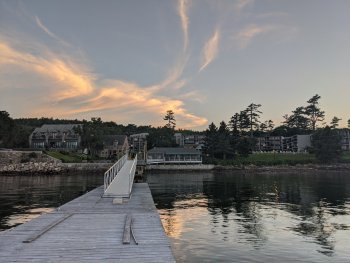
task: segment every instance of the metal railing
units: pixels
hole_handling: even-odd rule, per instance
[[[125,163],[128,157],[128,154],[125,154],[124,156],[119,159],[116,163],[105,172],[104,177],[104,191],[105,191],[117,175]]]
[[[129,193],[128,191],[129,198],[131,193],[132,188],[135,175],[137,164],[137,153],[133,161],[133,163],[129,172]]]

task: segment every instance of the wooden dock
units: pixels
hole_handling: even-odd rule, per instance
[[[160,218],[154,204],[148,183],[134,184],[131,199],[123,204],[112,204],[112,198],[102,198],[103,187],[98,188],[60,207],[56,211],[43,215],[24,224],[0,233],[0,262],[175,262],[168,239],[161,224]],[[135,237],[129,239],[131,244],[123,244],[124,227],[126,222],[132,225],[132,231]]]

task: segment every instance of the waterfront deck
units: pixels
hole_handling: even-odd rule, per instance
[[[62,206],[55,211],[41,216],[15,228],[0,233],[0,262],[7,262],[175,262],[168,239],[164,231],[152,198],[150,190],[147,184],[134,184],[131,199],[122,204],[112,204],[112,198],[101,198],[103,191],[103,187],[98,188]],[[130,244],[123,244],[123,236],[125,223],[127,215],[131,215],[134,234],[136,241],[131,237]]]

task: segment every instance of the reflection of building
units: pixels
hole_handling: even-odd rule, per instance
[[[341,136],[341,147],[343,151],[350,151],[350,129],[341,129],[338,131],[340,136]]]
[[[146,160],[147,150],[147,136],[150,134],[146,133],[138,133],[140,134],[136,134],[130,135],[129,140],[130,147],[130,151],[135,154],[138,154],[138,160]]]
[[[181,147],[188,148],[192,148],[201,149],[205,142],[205,135],[199,134],[191,134],[175,133],[175,140],[177,145]]]
[[[43,124],[41,128],[36,128],[32,133],[29,138],[29,144],[31,148],[40,148],[45,149],[43,148],[55,149],[68,150],[72,150],[76,149],[80,147],[81,138],[79,134],[78,134],[75,129],[82,125],[79,124]]]
[[[202,163],[201,152],[195,149],[187,148],[164,147],[156,147],[148,151],[147,156],[147,164],[200,164]]]
[[[257,139],[256,149],[254,150],[259,151],[281,151],[282,149],[283,136],[266,136],[264,137],[255,138]]]
[[[118,157],[120,157],[125,154],[128,150],[129,149],[129,145],[128,140],[126,135],[108,135],[103,137],[103,148],[104,149],[99,152],[99,156],[103,158]]]
[[[283,146],[282,150],[284,151],[297,152],[306,152],[311,145],[311,135],[294,135],[290,137],[284,137],[283,140]]]

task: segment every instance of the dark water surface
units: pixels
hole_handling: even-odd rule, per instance
[[[28,221],[44,213],[49,212],[61,205],[103,184],[103,175],[96,175],[96,173],[90,174],[55,175],[43,176],[0,176],[0,231],[10,228]]]
[[[307,173],[264,173],[260,174],[239,172],[213,173],[170,173],[146,175],[165,229],[172,243],[173,251],[178,262],[350,262],[350,172],[319,171]],[[76,175],[38,176],[0,176],[0,231],[16,226],[53,209],[103,184],[103,176],[94,174],[74,174]]]
[[[171,240],[174,253],[178,262],[350,262],[350,172],[318,171],[307,173],[273,173],[253,174],[241,172],[209,173],[152,174],[147,176],[151,189],[165,229]]]

